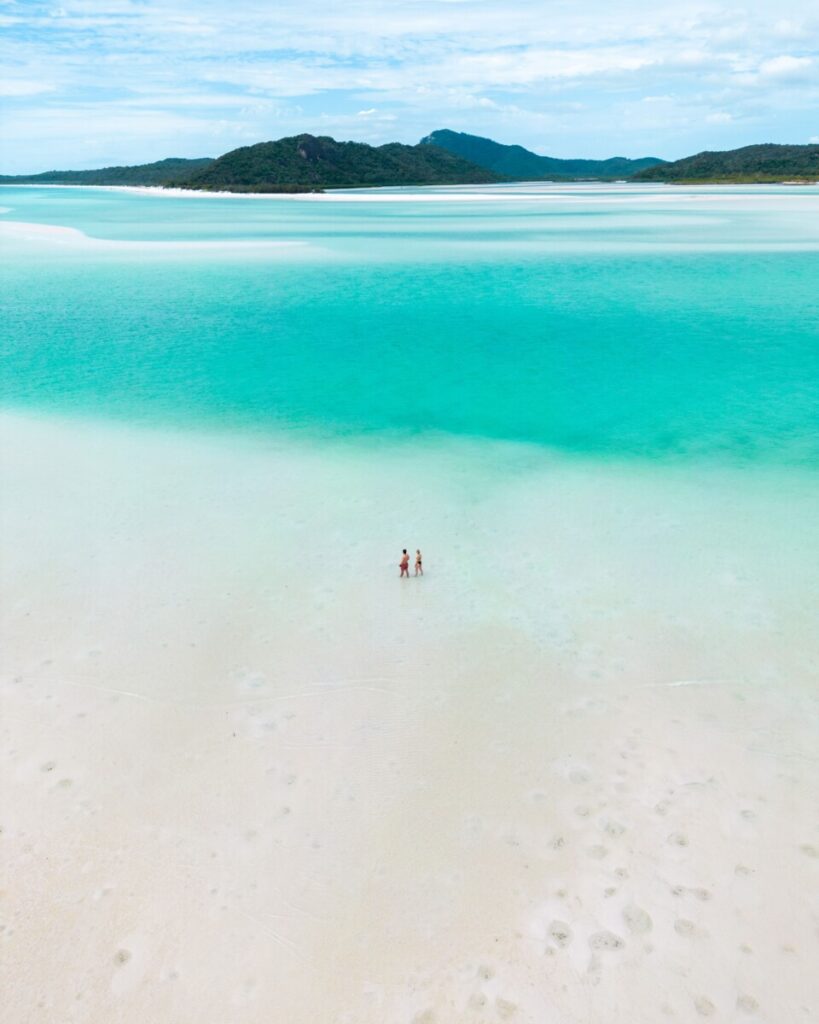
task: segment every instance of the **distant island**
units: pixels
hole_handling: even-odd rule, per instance
[[[307,191],[349,187],[456,184],[478,184],[501,181],[499,176],[440,147],[391,143],[376,147],[356,142],[339,142],[330,137],[303,134],[240,148],[229,152],[177,184],[184,188],[216,191],[255,192]]]
[[[647,168],[634,175],[634,181],[653,181],[686,184],[729,183],[819,182],[819,145],[789,145],[761,144],[725,151],[707,151],[676,161]]]
[[[440,129],[414,145],[395,143],[376,146],[355,142],[340,142],[328,136],[299,135],[237,148],[218,158],[188,160],[173,158],[150,164],[83,171],[51,171],[33,175],[0,176],[0,184],[157,185],[194,190],[260,193],[308,192],[336,188],[504,183],[504,181],[590,178],[611,179],[627,177],[639,169],[659,163],[657,157],[634,160],[618,157],[605,160],[564,160],[540,156],[518,146],[507,146],[476,136]]]
[[[30,175],[0,175],[0,184],[42,184],[87,185],[153,186],[171,184],[203,169],[213,162],[213,158],[168,158],[153,163],[131,166],[114,166],[91,170],[71,171],[51,171]]]
[[[539,155],[522,147],[502,144],[486,138],[443,129],[432,132],[416,145],[393,143],[377,146],[354,142],[339,142],[330,137],[304,134],[238,148],[216,158],[171,158],[147,164],[80,171],[50,171],[32,175],[0,176],[0,184],[163,186],[193,190],[262,193],[319,192],[328,189],[367,187],[481,184],[524,181],[621,180],[675,184],[819,182],[819,145],[757,145],[721,152],[705,152],[670,163],[656,158],[563,159]]]
[[[580,159],[563,159],[539,155],[518,145],[505,145],[487,138],[440,128],[421,140],[422,144],[438,146],[491,171],[507,180],[543,180],[592,178],[597,179],[619,179],[631,177],[637,172],[664,163],[657,157],[647,157],[636,159],[617,157],[602,160]]]

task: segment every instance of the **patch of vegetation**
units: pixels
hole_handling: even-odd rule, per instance
[[[677,161],[646,169],[635,175],[634,181],[663,181],[683,184],[734,183],[775,183],[787,181],[813,182],[819,180],[819,145],[790,145],[760,144],[727,151],[706,151]]]
[[[176,184],[180,187],[205,190],[286,192],[349,187],[486,183],[500,180],[499,176],[435,146],[392,143],[376,147],[354,142],[338,142],[331,138],[304,134],[240,148],[227,153],[199,172]]]
[[[151,185],[158,186],[174,184],[196,172],[201,171],[213,162],[212,158],[185,159],[181,158],[168,158],[154,163],[131,166],[116,166],[84,171],[50,171],[32,175],[0,176],[0,184],[59,184],[140,186]]]

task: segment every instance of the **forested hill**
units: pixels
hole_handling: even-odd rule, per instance
[[[362,143],[337,141],[329,137],[303,134],[240,148],[223,155],[202,171],[188,177],[181,185],[186,188],[219,191],[250,192],[306,191],[346,187],[488,183],[498,181],[497,175],[436,146],[391,143],[375,147]]]
[[[59,184],[140,186],[173,184],[206,167],[213,162],[212,158],[185,159],[181,158],[168,158],[154,163],[131,166],[115,166],[91,170],[71,171],[50,171],[32,175],[20,175],[14,176],[0,175],[0,184]]]
[[[819,181],[819,145],[788,145],[762,144],[726,151],[707,151],[677,161],[646,169],[635,176],[638,181],[692,182],[776,182],[790,180]]]
[[[236,149],[216,159],[170,158],[147,164],[74,171],[51,171],[30,175],[0,175],[0,184],[131,185],[160,185],[212,191],[257,192],[311,191],[345,187],[491,183],[506,180],[543,180],[589,178],[608,179],[628,178],[638,182],[746,182],[819,181],[819,145],[755,145],[727,151],[707,151],[668,164],[652,156],[635,160],[619,157],[604,160],[564,159],[541,156],[519,146],[510,146],[465,133],[438,129],[415,146],[393,143],[376,146],[304,134]]]
[[[603,160],[575,159],[562,159],[539,155],[517,145],[505,145],[486,138],[445,129],[435,131],[421,140],[421,144],[441,147],[461,157],[490,170],[504,178],[522,180],[538,180],[560,178],[604,178],[609,179],[629,177],[642,169],[663,163],[659,158],[649,157],[634,159],[615,157]]]

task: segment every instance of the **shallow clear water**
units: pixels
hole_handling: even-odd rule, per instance
[[[512,186],[503,188],[351,193],[314,200],[160,196],[93,189],[2,188],[0,220],[71,227],[115,245],[2,239],[2,403],[122,417],[141,421],[297,429],[319,434],[439,433],[525,441],[576,454],[819,464],[819,189],[749,188],[686,190],[624,186]],[[246,241],[307,243],[295,248],[234,246]]]

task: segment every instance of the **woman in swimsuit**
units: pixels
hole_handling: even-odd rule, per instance
[[[409,557],[406,549],[403,549],[401,560],[399,564],[400,572],[400,577],[409,577],[408,567],[409,563]]]
[[[419,575],[423,576],[422,555],[420,549],[416,549],[415,566],[415,576]]]

